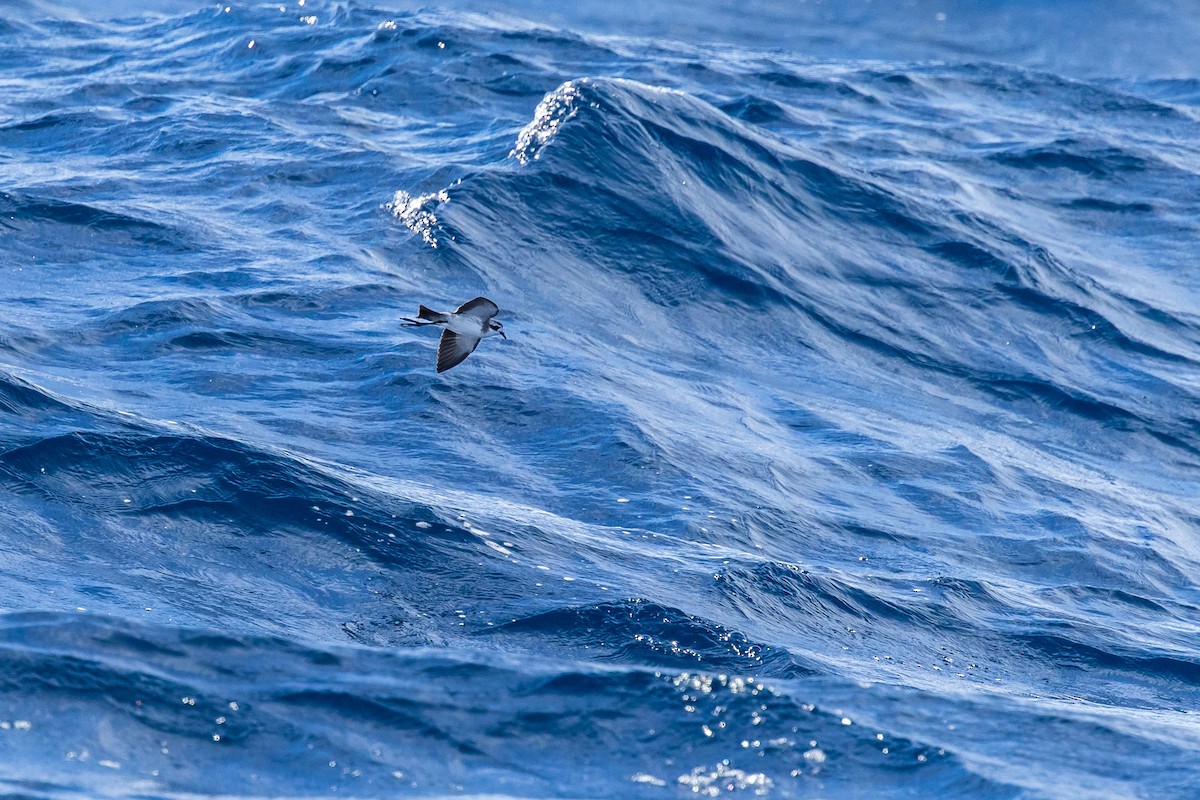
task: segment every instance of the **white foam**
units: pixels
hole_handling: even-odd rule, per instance
[[[533,119],[522,129],[510,154],[523,165],[540,157],[541,149],[555,137],[564,123],[575,116],[580,95],[578,83],[584,82],[568,81],[552,92],[546,95],[536,108]]]
[[[404,190],[396,191],[392,201],[385,206],[393,215],[412,231],[420,235],[425,242],[434,248],[438,248],[438,241],[434,232],[439,220],[430,208],[450,201],[448,192],[444,189],[434,193],[425,194],[414,197]]]

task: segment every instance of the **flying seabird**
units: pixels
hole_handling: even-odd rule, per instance
[[[478,297],[463,304],[454,312],[436,312],[420,304],[417,319],[405,318],[402,327],[436,325],[444,327],[438,349],[437,372],[441,373],[459,364],[473,352],[481,339],[498,334],[506,339],[502,324],[493,318],[500,312],[498,306],[492,301],[484,297]]]

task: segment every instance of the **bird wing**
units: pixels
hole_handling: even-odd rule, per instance
[[[446,328],[442,333],[438,349],[437,372],[441,373],[457,365],[467,358],[474,350],[480,341],[480,337],[474,337],[457,333]]]
[[[500,309],[494,302],[484,297],[477,297],[465,303],[458,308],[455,313],[460,314],[466,314],[479,317],[485,320],[489,319],[498,314]]]

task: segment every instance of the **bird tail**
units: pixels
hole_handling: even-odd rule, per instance
[[[418,318],[432,322],[443,322],[448,319],[448,315],[444,313],[434,311],[428,308],[423,305],[419,305]]]
[[[449,315],[431,310],[423,305],[419,305],[418,319],[406,318],[402,318],[403,322],[401,327],[414,327],[435,324],[444,322],[448,320]]]

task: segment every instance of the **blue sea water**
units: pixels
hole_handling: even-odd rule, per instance
[[[333,2],[16,2],[0,7],[0,786],[3,797],[986,798],[1200,798],[1200,17],[1189,3],[790,2],[621,4]],[[435,374],[436,335],[398,325],[421,304],[447,309],[482,293],[499,303],[509,340],[487,339],[461,367]]]

